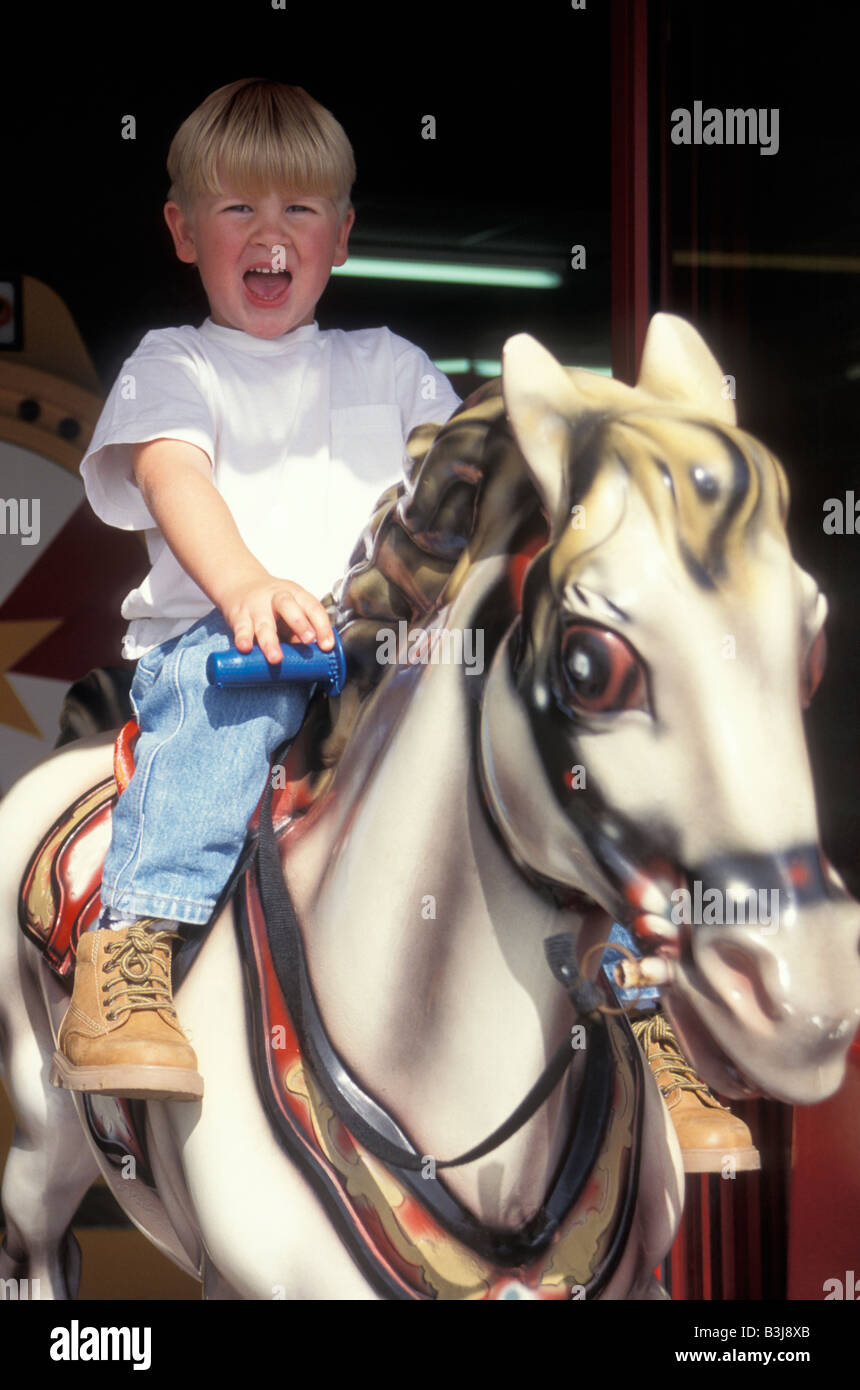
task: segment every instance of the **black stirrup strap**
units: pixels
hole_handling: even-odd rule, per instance
[[[273,785],[270,777],[261,806],[258,851],[258,879],[272,961],[303,1051],[335,1112],[359,1142],[382,1161],[398,1169],[420,1172],[425,1161],[393,1119],[356,1082],[330,1043],[311,986],[300,928],[286,883],[274,833],[272,804]],[[579,1157],[586,1171],[608,1111],[611,1078],[610,1047],[604,1017],[592,1004],[601,997],[594,987],[579,980],[569,946],[559,955],[560,937],[546,943],[549,965],[580,1010],[587,999],[593,1007],[578,1016],[589,1030],[581,1109],[583,1124],[577,1125],[577,1137],[586,1150]],[[498,1148],[527,1122],[553,1092],[576,1055],[569,1036],[564,1038],[537,1081],[511,1115],[481,1142],[459,1156],[435,1162],[436,1170],[469,1164]]]

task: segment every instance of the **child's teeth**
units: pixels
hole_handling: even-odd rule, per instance
[[[277,271],[270,268],[259,267],[253,268],[246,272],[244,278],[246,283],[258,298],[268,301],[279,301],[284,288],[283,284],[271,286],[271,294],[268,289],[264,290],[262,284],[256,284],[257,278],[275,279],[287,282],[291,279],[290,273],[286,271]]]

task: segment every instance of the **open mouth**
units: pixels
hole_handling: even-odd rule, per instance
[[[287,270],[276,271],[265,269],[251,269],[245,273],[243,278],[246,294],[253,304],[263,307],[278,307],[286,300],[292,279],[291,273]]]

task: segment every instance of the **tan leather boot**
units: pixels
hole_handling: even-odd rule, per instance
[[[735,1172],[760,1169],[760,1158],[747,1125],[718,1101],[702,1079],[698,1078],[682,1053],[678,1041],[665,1016],[657,1012],[650,1017],[633,1023],[633,1030],[644,1051],[673,1121],[682,1153],[684,1170],[688,1172],[721,1172],[730,1159]]]
[[[197,1070],[197,1059],[178,1022],[171,991],[172,940],[179,934],[158,928],[157,919],[142,919],[119,930],[90,930],[79,940],[72,1001],[59,1029],[50,1078],[53,1085],[72,1090],[152,1100],[197,1100],[203,1096],[203,1081]]]

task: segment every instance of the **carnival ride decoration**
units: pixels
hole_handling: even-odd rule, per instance
[[[688,1055],[710,1084],[729,1098],[761,1093],[808,1105],[838,1090],[860,1011],[860,910],[821,851],[802,714],[821,675],[826,600],[792,558],[785,531],[789,489],[775,456],[737,427],[717,363],[691,325],[663,314],[651,322],[636,387],[563,367],[522,334],[506,344],[502,380],[479,389],[446,423],[412,432],[407,482],[384,495],[328,605],[346,651],[348,678],[339,696],[316,696],[301,734],[262,797],[236,877],[203,938],[189,939],[175,961],[176,1005],[206,1080],[202,1104],[146,1103],[46,1089],[44,1077],[67,1004],[73,947],[93,908],[115,784],[112,736],[80,741],[28,774],[0,805],[6,919],[0,932],[1,1018],[18,1126],[2,1189],[7,1228],[0,1272],[41,1278],[42,1296],[66,1297],[77,1285],[77,1257],[68,1224],[81,1195],[99,1171],[134,1222],[215,1298],[664,1298],[653,1272],[673,1242],[684,1188],[678,1143],[653,1078],[598,968],[613,919],[632,930]],[[778,894],[776,930],[738,910],[757,892]],[[674,907],[694,900],[697,883],[724,912],[699,922]],[[378,659],[401,622],[416,636],[404,661]]]

